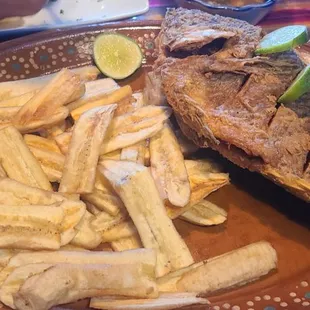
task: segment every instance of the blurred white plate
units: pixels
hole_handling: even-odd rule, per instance
[[[146,13],[149,8],[148,0],[58,0],[54,1],[51,1],[38,13],[32,16],[20,18],[11,18],[4,21],[0,22],[0,35],[16,34],[20,32],[24,34],[37,31],[49,29],[93,22],[101,22],[112,21],[127,18],[141,14]]]

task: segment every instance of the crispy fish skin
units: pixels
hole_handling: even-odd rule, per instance
[[[65,156],[62,154],[51,151],[39,149],[40,148],[33,147],[29,147],[30,150],[39,162],[44,172],[48,178],[50,182],[60,182],[62,175],[64,167],[65,160]]]
[[[176,285],[178,291],[195,292],[202,292],[206,294],[210,294],[222,289],[226,289],[241,286],[256,280],[268,274],[269,272],[277,267],[277,255],[275,250],[270,243],[264,241],[254,243],[214,258],[210,259],[204,264],[184,274],[179,280]]]
[[[162,129],[164,121],[170,117],[172,109],[165,107],[146,106],[138,109],[131,113],[116,117],[112,122],[106,137],[101,148],[101,155],[135,144],[148,138],[154,135]]]
[[[132,162],[116,161],[107,160],[102,163],[103,167],[102,172],[112,185],[123,201],[139,233],[143,245],[147,248],[153,248],[157,250],[158,257],[156,271],[156,276],[161,276],[167,273],[171,270],[175,270],[189,265],[193,263],[193,259],[185,243],[179,235],[172,222],[167,215],[162,201],[157,190],[155,183],[148,169],[141,165]]]
[[[177,207],[185,207],[189,202],[191,193],[190,184],[187,171],[185,166],[184,159],[180,146],[169,124],[165,124],[161,131],[150,139],[150,147],[151,171],[159,191],[162,195],[163,200],[168,199],[170,203]]]
[[[63,265],[59,264],[52,267],[41,274],[28,278],[15,296],[14,301],[17,309],[28,310],[33,309],[47,310],[55,305],[73,302],[83,298],[110,295],[116,295],[131,296],[143,298],[154,298],[158,296],[157,288],[154,275],[154,265],[136,264],[128,263],[123,265],[97,265],[87,264],[83,265],[65,264]]]
[[[47,177],[43,171],[39,163],[29,149],[23,139],[23,138],[16,128],[10,126],[0,130],[0,145],[1,151],[0,158],[2,166],[9,177],[27,185],[48,190],[52,190],[51,185]]]
[[[64,107],[72,98],[72,96],[76,96],[76,93],[81,93],[80,89],[83,85],[79,76],[66,69],[63,69],[45,86],[31,99],[24,105],[21,108],[14,118],[13,123],[20,131],[26,132],[30,130],[34,130],[50,126],[66,118],[70,110]]]
[[[64,169],[59,189],[60,192],[69,193],[77,193],[82,194],[91,193],[94,187],[96,174],[96,167],[98,162],[100,147],[102,143],[108,127],[113,116],[116,105],[110,105],[99,108],[95,108],[83,114],[75,125],[73,131],[72,138],[70,142],[68,154],[66,156]]]
[[[101,106],[105,105],[109,105],[117,103],[123,99],[132,95],[132,91],[131,86],[127,85],[118,89],[117,89],[111,93],[106,94],[102,97],[92,102],[85,104],[78,108],[71,111],[71,115],[74,120],[78,120],[81,115],[88,110]]]

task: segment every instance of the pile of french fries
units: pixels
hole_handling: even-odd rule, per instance
[[[170,309],[197,304],[208,304],[206,296],[221,290],[246,284],[267,274],[277,266],[277,254],[268,242],[262,241],[196,264],[186,244],[176,229],[172,220],[178,218],[200,226],[218,225],[226,221],[227,212],[204,198],[229,183],[229,178],[216,163],[208,159],[194,160],[189,158],[197,148],[174,128],[169,119],[173,111],[167,106],[154,105],[146,100],[142,93],[133,93],[129,85],[121,87],[111,79],[97,79],[99,72],[94,66],[71,70],[65,69],[54,75],[0,84],[0,301],[13,309],[45,310],[57,305],[74,302],[80,299],[90,298],[90,307],[100,309]],[[109,245],[110,249],[97,250],[101,243]]]

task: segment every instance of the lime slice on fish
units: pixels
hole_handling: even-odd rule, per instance
[[[142,51],[136,42],[129,38],[123,35],[115,33],[106,33],[98,36],[94,42],[93,53],[95,62],[98,67],[103,74],[114,79],[123,79],[129,76],[135,72],[141,65],[143,57]]]
[[[310,90],[310,65],[309,65],[303,69],[296,78],[291,85],[286,91],[278,100],[278,102],[283,103],[287,103],[295,101]]]
[[[287,26],[276,30],[268,34],[263,38],[258,47],[255,54],[268,54],[286,51],[290,50],[297,46],[307,43],[309,39],[307,27],[303,25],[295,25],[291,26]]]

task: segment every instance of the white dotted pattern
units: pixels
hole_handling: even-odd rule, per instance
[[[303,281],[300,283],[302,287],[308,287],[309,286],[308,282],[304,281]]]
[[[279,297],[275,297],[273,300],[276,302],[280,302],[281,300],[281,298]]]
[[[230,307],[231,307],[229,303],[226,303],[222,305],[222,308],[225,309],[230,309]]]
[[[290,297],[296,297],[298,295],[294,292],[292,292],[288,295],[290,295]]]
[[[302,306],[304,306],[305,307],[310,305],[310,303],[306,301],[305,300],[302,304]]]
[[[272,297],[268,295],[264,295],[263,298],[265,300],[270,300],[271,298]]]
[[[240,310],[241,309],[238,305],[234,305],[232,308],[232,310]]]
[[[287,307],[289,305],[285,302],[281,302],[280,305],[282,307]]]
[[[261,301],[261,297],[257,296],[255,296],[254,299],[256,301]]]
[[[249,306],[254,306],[254,303],[252,301],[248,301],[247,304]]]
[[[299,298],[295,298],[294,301],[296,303],[300,303],[301,301],[301,299]]]

